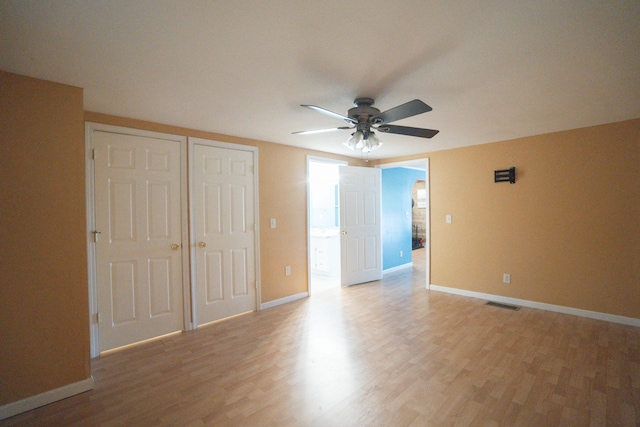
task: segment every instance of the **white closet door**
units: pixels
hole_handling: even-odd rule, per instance
[[[99,322],[99,346],[102,351],[181,330],[184,324],[181,240],[181,151],[179,142],[155,138],[100,131],[95,131],[95,215],[97,235],[96,250],[96,269]]]
[[[196,269],[194,273],[196,290],[196,320],[198,325],[256,309],[255,211],[254,166],[254,152],[196,144],[193,146],[192,170],[192,192],[194,211],[194,226]]]

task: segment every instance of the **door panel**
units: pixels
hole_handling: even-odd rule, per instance
[[[181,330],[184,326],[182,268],[181,247],[181,201],[180,142],[95,130],[95,195],[96,229],[102,232],[96,243],[96,269],[100,352],[109,349]]]
[[[342,270],[342,285],[350,285],[370,281],[382,279],[381,248],[380,197],[380,169],[340,166],[340,212],[341,236]]]
[[[247,232],[245,219],[246,211],[245,185],[235,185],[233,184],[229,186],[230,194],[230,234],[245,233]]]
[[[378,197],[375,192],[370,191],[363,193],[363,226],[370,226],[374,227],[380,223],[378,218],[379,214],[376,210],[376,204],[378,201]]]
[[[210,184],[206,182],[202,184],[203,196],[204,200],[202,206],[207,208],[202,212],[204,216],[203,221],[203,229],[204,235],[212,236],[215,234],[222,234],[221,196],[221,184]]]
[[[136,307],[135,272],[137,268],[135,260],[131,261],[110,262],[111,275],[109,283],[106,284],[111,286],[112,297],[111,301],[113,316],[112,322],[115,327],[130,322],[135,321],[137,317]]]
[[[347,274],[348,273],[357,273],[359,270],[359,242],[358,238],[343,237],[344,244],[346,245],[346,251],[342,251],[346,254],[346,259],[343,259]]]
[[[196,301],[197,324],[199,325],[256,309],[255,233],[253,152],[197,144],[193,145],[193,187],[195,252],[196,266],[194,274]]]
[[[363,238],[364,242],[364,270],[371,270],[375,269],[378,265],[378,261],[377,257],[379,253],[377,246],[379,239],[375,236],[366,236]]]
[[[354,191],[348,191],[344,190],[344,199],[345,201],[344,205],[341,205],[344,212],[344,225],[348,227],[357,227],[359,224],[359,219],[360,219],[358,211],[358,193]]]
[[[171,262],[169,257],[149,259],[149,282],[153,284],[150,291],[150,313],[152,317],[168,313],[171,311]]]
[[[135,188],[135,182],[131,181],[119,181],[116,179],[111,179],[106,183],[109,190],[109,207],[111,210],[109,218],[109,237],[111,242],[116,243],[121,243],[134,241],[134,237],[137,233],[136,227],[137,223],[136,219]]]
[[[149,226],[149,239],[153,240],[162,239],[166,239],[170,237],[170,219],[167,207],[170,202],[170,182],[147,182],[148,205],[147,216],[147,222]]]
[[[222,270],[222,251],[208,251],[204,254],[205,260],[205,270],[203,273],[206,277],[204,278],[206,286],[206,294],[205,298],[206,304],[210,304],[214,302],[224,300]]]
[[[248,294],[247,271],[247,250],[244,248],[231,251],[232,259],[232,271],[233,293],[233,297],[243,296]]]

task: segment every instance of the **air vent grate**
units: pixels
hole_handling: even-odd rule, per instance
[[[492,301],[489,301],[485,304],[488,305],[496,307],[503,308],[516,311],[520,309],[520,308],[521,307],[512,305],[500,303]]]

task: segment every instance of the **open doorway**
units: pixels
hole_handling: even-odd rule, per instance
[[[339,288],[341,283],[340,252],[339,194],[338,190],[339,178],[338,166],[348,163],[329,159],[307,156],[308,212],[309,294],[335,288]]]
[[[428,158],[384,164],[376,166],[383,169],[382,174],[383,264],[383,273],[387,274],[397,270],[413,267],[414,261],[425,270],[427,285],[430,281],[430,216],[429,193],[429,165]]]

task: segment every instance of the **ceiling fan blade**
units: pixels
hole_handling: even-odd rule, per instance
[[[313,130],[312,130],[292,132],[292,134],[312,134],[328,132],[340,130],[345,130],[352,129],[355,127],[351,126],[344,126],[340,127],[332,128]]]
[[[424,138],[431,138],[437,134],[439,130],[426,129],[420,128],[402,126],[390,125],[382,125],[376,129],[381,132],[412,136]]]
[[[422,101],[417,99],[413,100],[390,109],[379,114],[371,118],[374,123],[388,123],[392,122],[427,112],[432,110],[432,108]]]
[[[305,107],[316,111],[326,115],[346,121],[348,123],[353,123],[353,124],[357,123],[356,121],[348,117],[314,105],[302,105],[300,106]]]

